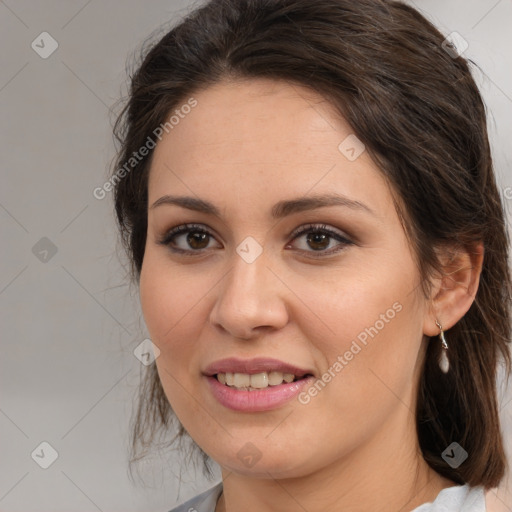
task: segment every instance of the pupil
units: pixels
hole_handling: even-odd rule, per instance
[[[187,242],[188,242],[190,246],[196,249],[201,249],[207,246],[208,242],[207,237],[210,236],[206,233],[195,232],[191,232],[188,236],[187,238]],[[206,244],[201,244],[201,242],[205,242],[206,240]]]
[[[313,249],[323,249],[329,245],[328,238],[327,234],[321,233],[310,233],[307,238],[308,242]],[[317,245],[319,244],[320,246]]]

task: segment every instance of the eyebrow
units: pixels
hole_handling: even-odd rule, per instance
[[[293,199],[280,201],[272,207],[271,214],[274,219],[280,219],[295,213],[331,206],[342,206],[376,215],[372,209],[360,201],[350,199],[346,196],[335,194],[323,194],[321,195],[307,196]],[[150,207],[150,210],[162,205],[175,205],[187,209],[203,213],[221,217],[220,210],[212,203],[203,199],[189,196],[178,196],[164,195],[155,201]]]

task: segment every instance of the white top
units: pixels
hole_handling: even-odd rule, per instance
[[[434,502],[423,504],[409,512],[486,512],[484,488],[480,487],[471,487],[465,485],[463,486],[456,486],[443,489],[438,495]],[[220,483],[173,509],[169,512],[215,512],[216,503],[222,492],[222,481]]]

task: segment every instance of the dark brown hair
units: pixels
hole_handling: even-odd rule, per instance
[[[115,167],[119,170],[180,104],[202,89],[224,80],[268,78],[306,86],[326,98],[343,116],[379,166],[397,198],[396,208],[415,254],[427,297],[433,274],[442,270],[435,248],[446,245],[470,248],[482,240],[486,252],[477,295],[468,313],[448,332],[451,368],[445,376],[436,365],[441,343],[429,343],[420,380],[416,414],[418,438],[424,458],[435,471],[456,482],[495,487],[503,477],[506,463],[499,422],[496,383],[497,368],[501,362],[510,373],[510,278],[508,262],[509,244],[502,201],[496,185],[486,125],[486,110],[466,60],[449,49],[442,34],[416,10],[400,2],[377,0],[213,0],[196,9],[143,54],[143,61],[132,77],[128,101],[114,128],[121,145]],[[138,282],[143,261],[147,226],[147,185],[152,151],[121,178],[113,174],[116,213],[122,240],[130,259],[133,279]],[[138,458],[138,450],[150,446],[157,432],[168,430],[174,417],[154,365],[148,370],[141,392],[132,432],[132,461]],[[450,467],[440,455],[455,440],[469,453],[469,458],[457,468]],[[185,433],[180,424],[178,438]]]

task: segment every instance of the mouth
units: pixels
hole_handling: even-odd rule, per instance
[[[230,372],[213,374],[213,376],[222,384],[235,389],[243,391],[255,391],[264,389],[270,387],[278,386],[284,383],[291,383],[311,376],[313,375],[307,373],[303,375],[296,375],[292,373],[285,373],[278,371],[269,371],[251,374],[247,373],[234,373]]]
[[[306,385],[314,380],[314,374],[312,370],[298,367],[275,359],[261,358],[246,360],[231,358],[218,361],[210,365],[203,371],[214,397],[224,406],[230,409],[247,412],[265,411],[278,408],[288,402],[302,390]]]

